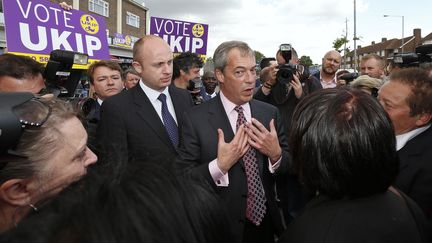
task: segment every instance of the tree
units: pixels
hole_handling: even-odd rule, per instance
[[[343,51],[343,46],[348,43],[349,43],[349,41],[345,36],[341,36],[343,37],[337,38],[337,39],[333,41],[333,48],[340,53]],[[346,51],[345,49],[345,51],[349,52],[349,48],[348,47]]]
[[[311,60],[310,56],[301,56],[299,61],[301,65],[305,66],[306,67],[312,66],[313,65],[313,61]]]
[[[206,60],[205,65],[204,63],[203,70],[204,72],[209,71],[213,71],[214,69],[214,64],[213,59],[210,55],[210,57],[207,57]]]
[[[264,57],[265,59],[265,55],[258,51],[254,51],[255,57],[256,62],[259,63]]]

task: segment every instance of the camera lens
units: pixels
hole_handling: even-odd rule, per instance
[[[285,65],[281,65],[277,68],[280,70],[278,70],[276,78],[278,82],[279,82],[282,84],[287,84],[291,82],[293,78],[293,70],[291,66],[284,64]]]

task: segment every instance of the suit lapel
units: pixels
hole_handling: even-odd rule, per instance
[[[180,113],[186,109],[186,108],[184,105],[184,99],[178,91],[170,85],[171,86],[168,86],[169,91],[172,101],[174,108],[176,114],[175,115],[177,119],[178,126],[180,127],[181,123],[181,116],[184,115]]]
[[[224,132],[224,137],[226,142],[230,142],[234,137],[234,133],[233,132],[227,115],[223,106],[219,94],[218,96],[211,100],[207,101],[209,103],[208,110],[208,121],[214,129],[222,129]]]
[[[429,142],[428,141],[432,136],[432,126],[431,126],[423,132],[419,134],[415,137],[407,142],[403,148],[398,151],[398,154],[400,158],[400,169],[403,169],[411,164],[408,162],[413,160],[423,152],[425,148],[424,146],[429,146]]]
[[[133,96],[134,104],[136,106],[138,115],[144,120],[147,126],[151,128],[160,139],[169,147],[175,150],[174,146],[173,146],[171,141],[160,118],[147,96],[138,84],[137,87],[130,90]]]

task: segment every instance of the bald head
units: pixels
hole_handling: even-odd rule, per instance
[[[322,72],[328,75],[330,75],[334,76],[336,72],[340,67],[341,63],[341,57],[340,53],[334,50],[330,50],[332,51],[328,51],[324,56],[322,62]]]
[[[164,40],[157,36],[151,35],[147,35],[136,42],[133,49],[133,58],[134,60],[132,64],[134,68],[140,75],[144,84],[153,89],[159,91],[163,91],[171,82],[173,67],[173,54],[168,44]]]
[[[148,49],[158,49],[163,48],[167,49],[171,51],[170,47],[169,46],[163,39],[158,36],[154,35],[146,35],[138,40],[134,45],[133,50],[133,60],[137,60],[141,59],[143,52],[150,50]],[[157,48],[156,48],[152,45],[157,45]]]

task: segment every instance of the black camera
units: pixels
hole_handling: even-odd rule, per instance
[[[302,82],[309,77],[309,76],[308,72],[305,72],[305,70],[304,66],[300,65],[288,64],[283,64],[276,67],[279,69],[276,75],[276,79],[279,83],[284,84],[289,84],[293,79],[293,75],[297,74],[300,80],[300,82]]]
[[[76,94],[76,89],[82,75],[84,69],[74,69],[73,64],[82,65],[87,65],[88,61],[88,55],[82,53],[64,50],[53,50],[50,54],[50,58],[46,66],[44,73],[44,79],[45,77],[48,92],[53,94],[54,96],[70,102],[79,113],[79,115],[86,119],[94,115],[96,107],[96,101],[92,99],[84,97],[80,94]]]
[[[392,63],[396,66],[401,68],[412,67],[420,67],[424,66],[429,65],[432,63],[432,44],[427,44],[425,45],[421,45],[416,47],[415,52],[405,53],[397,53],[393,55],[392,59]]]
[[[352,81],[358,77],[359,75],[358,73],[354,72],[352,73],[346,73],[339,76],[338,75],[338,79],[341,79],[346,81],[346,83],[348,83]]]
[[[296,65],[287,64],[283,64],[276,67],[279,69],[276,75],[276,80],[281,83],[284,84],[288,84],[293,80],[293,76],[296,72]]]
[[[189,83],[187,89],[191,95],[192,97],[192,99],[195,105],[198,105],[204,102],[202,95],[201,97],[201,89],[203,86],[202,81],[199,79],[195,79],[193,80],[189,80]]]

